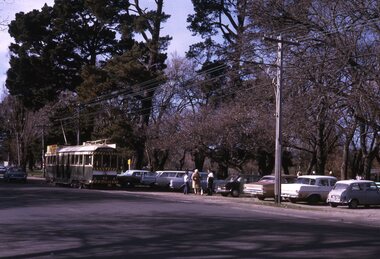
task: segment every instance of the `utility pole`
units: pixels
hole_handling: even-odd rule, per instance
[[[80,106],[78,103],[77,108],[77,145],[80,145]]]
[[[17,161],[18,164],[16,165],[20,166],[21,162],[20,161],[20,145],[19,134],[20,133],[16,132],[16,137],[17,153],[17,160],[18,162]]]
[[[278,43],[277,60],[277,71],[276,94],[276,129],[275,152],[275,187],[274,191],[275,195],[275,203],[281,204],[281,179],[282,157],[282,102],[283,68],[283,43],[294,45],[299,45],[295,42],[287,41],[283,40],[281,34],[276,39],[265,37],[264,36],[264,40],[272,41]]]
[[[41,155],[41,168],[43,172],[43,176],[45,177],[45,167],[44,152],[44,125],[41,126],[42,128],[41,140],[42,146],[41,152],[42,150]]]

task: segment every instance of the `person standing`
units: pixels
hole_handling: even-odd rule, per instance
[[[207,195],[211,196],[213,193],[213,189],[214,175],[212,171],[208,170],[207,183]]]
[[[187,171],[184,176],[184,194],[188,194],[190,190],[189,179],[190,181],[189,176]]]
[[[198,169],[195,169],[193,174],[192,175],[192,186],[194,190],[194,193],[197,194],[201,194],[200,190],[201,186],[201,179],[200,175],[198,171]]]

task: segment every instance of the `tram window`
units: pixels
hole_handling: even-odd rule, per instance
[[[65,154],[63,158],[64,160],[64,164],[68,164],[69,162],[69,156],[67,153],[66,156]]]
[[[111,155],[111,167],[113,168],[117,168],[117,156],[115,155]]]
[[[92,157],[91,155],[85,155],[84,157],[85,161],[85,165],[91,165],[91,161]]]
[[[63,164],[63,156],[61,156],[57,157],[58,161],[57,161],[59,165]]]
[[[97,167],[101,167],[102,165],[101,160],[102,162],[102,156],[97,154],[94,156],[94,166]]]
[[[69,164],[75,164],[75,155],[71,155],[71,163]]]
[[[110,155],[103,155],[103,167],[110,167],[111,162],[110,159]]]
[[[81,155],[79,155],[79,164],[82,165],[83,163],[83,156]]]

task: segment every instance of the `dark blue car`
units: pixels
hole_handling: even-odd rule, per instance
[[[9,167],[5,173],[4,176],[4,181],[9,182],[13,181],[18,182],[22,182],[26,183],[27,181],[27,174],[22,168],[18,167]]]

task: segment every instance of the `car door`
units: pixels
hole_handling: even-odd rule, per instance
[[[329,179],[323,178],[319,178],[321,179],[317,179],[317,181],[316,185],[318,185],[319,192],[322,200],[325,201],[326,201],[328,194],[332,188],[331,183],[330,184]]]
[[[380,195],[378,189],[375,184],[376,183],[372,183],[368,182],[369,183],[363,183],[362,185],[363,195],[362,195],[360,203],[366,205],[376,204],[380,204]]]
[[[351,185],[350,189],[349,201],[354,200],[354,199],[358,200],[360,204],[363,204],[363,197],[364,193],[361,186],[356,182]]]

